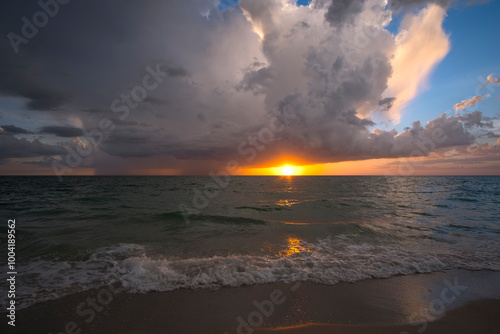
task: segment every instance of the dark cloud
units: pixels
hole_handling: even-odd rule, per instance
[[[484,121],[481,121],[486,119],[482,116],[482,112],[478,111],[474,111],[474,112],[462,115],[460,118],[462,120],[463,124],[466,128],[478,127],[487,128],[493,128],[493,124],[492,121],[482,122]]]
[[[355,126],[363,129],[370,126],[374,126],[375,124],[372,120],[365,118],[359,118],[355,109],[344,112],[341,113],[341,119],[347,124]]]
[[[23,164],[28,165],[36,166],[41,167],[52,167],[53,163],[56,162],[60,163],[64,163],[64,161],[62,160],[56,159],[50,156],[46,156],[39,160],[33,161],[29,161],[23,162]]]
[[[269,67],[263,67],[259,69],[251,69],[246,72],[242,80],[236,87],[237,90],[252,91],[255,95],[264,94],[272,79],[273,75]]]
[[[426,155],[440,148],[467,145],[474,143],[475,137],[463,127],[461,116],[449,116],[445,113],[435,119],[428,122],[425,127],[421,126],[420,122],[414,122],[411,128],[404,131],[395,138],[397,144],[394,151],[399,155],[404,156],[409,156],[415,150],[422,150],[422,144],[429,149],[423,150]]]
[[[162,69],[166,72],[168,76],[175,77],[184,77],[189,76],[189,72],[187,70],[180,66],[174,67],[165,65]]]
[[[491,131],[490,131],[486,134],[488,138],[500,138],[500,134],[495,133]]]
[[[114,130],[101,147],[102,150],[110,155],[122,157],[143,157],[156,156],[165,154],[165,145],[161,143],[161,139],[153,132],[143,130],[131,127]]]
[[[52,156],[64,154],[66,152],[62,147],[45,144],[37,139],[30,141],[26,139],[20,139],[0,131],[0,161],[10,158],[41,157],[39,156]]]
[[[328,10],[325,15],[325,19],[333,26],[338,27],[346,23],[353,23],[355,17],[362,11],[365,1],[366,0],[333,0],[328,8]]]
[[[391,0],[390,5],[391,9],[397,10],[405,8],[412,8],[421,6],[430,3],[434,3],[440,6],[445,8],[449,6],[454,0]]]
[[[424,128],[418,121],[413,123],[412,127],[406,128],[403,132],[398,134],[395,130],[391,131],[374,130],[371,134],[366,127],[372,125],[367,119],[361,119],[352,112],[338,118],[335,122],[326,126],[331,132],[319,133],[317,137],[312,134],[302,134],[303,139],[308,138],[308,141],[301,140],[296,142],[294,150],[301,151],[307,159],[318,162],[356,160],[375,158],[393,158],[413,156],[425,156],[440,148],[470,145],[475,142],[475,136],[466,130],[462,116],[448,116],[444,114],[429,122]],[[285,137],[291,134],[287,133]]]
[[[203,122],[205,122],[207,120],[206,116],[202,113],[200,113],[197,115],[197,119]]]
[[[60,137],[69,138],[82,136],[84,134],[83,133],[82,129],[77,128],[73,127],[61,126],[47,126],[40,128],[40,133],[47,134],[51,134]]]
[[[12,125],[1,125],[0,128],[7,132],[7,133],[14,134],[32,134],[32,132],[22,128]]]
[[[83,112],[92,113],[100,114],[109,113],[110,111],[109,109],[98,107],[94,107],[92,108],[82,109]]]
[[[379,106],[380,106],[386,110],[390,110],[392,108],[393,104],[396,99],[395,97],[388,97],[379,101]]]
[[[168,100],[160,98],[158,98],[153,96],[149,96],[143,101],[145,102],[158,105],[163,105],[168,104]]]
[[[94,110],[96,103],[110,103],[121,88],[133,85],[140,79],[136,77],[138,68],[142,70],[153,59],[169,58],[169,49],[160,55],[158,51],[162,33],[168,35],[164,30],[157,27],[147,32],[149,25],[144,18],[148,17],[161,25],[161,17],[169,5],[157,0],[148,0],[146,6],[127,0],[120,3],[120,15],[116,15],[117,8],[114,1],[102,1],[90,0],[83,3],[74,1],[65,5],[60,5],[58,14],[50,19],[47,25],[38,29],[37,34],[26,43],[19,45],[19,54],[15,53],[11,44],[7,38],[2,38],[0,42],[0,95],[8,95],[27,99],[26,107],[32,110],[49,111],[59,111],[75,103],[84,110]],[[14,3],[4,4],[0,10],[0,33],[4,36],[11,32],[22,36],[23,17],[31,19],[34,13],[41,10],[36,1],[21,0]],[[182,78],[190,76],[188,70],[177,62],[166,61],[160,66],[170,78]],[[177,21],[190,19],[176,13]],[[202,1],[190,1],[189,6],[196,6]],[[92,25],[86,22],[91,17]],[[179,46],[187,43],[179,42]]]
[[[23,55],[18,56],[14,54],[10,46],[7,39],[3,38],[0,42],[0,95],[5,95],[25,98],[28,100],[26,105],[28,109],[45,111],[58,109],[69,97],[69,93],[65,90],[45,80],[46,70],[43,65],[27,61]]]

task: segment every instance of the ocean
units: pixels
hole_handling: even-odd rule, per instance
[[[16,219],[16,300],[20,308],[118,282],[130,293],[184,289],[215,289],[275,282],[308,282],[330,284],[455,269],[500,271],[500,177],[491,176],[399,177],[368,176],[364,177],[316,176],[234,176],[226,187],[218,189],[211,177],[151,176],[103,176],[99,177],[64,177],[61,183],[56,177],[0,177],[2,188],[0,206],[5,226],[1,232],[2,254],[6,254],[7,219]],[[5,256],[0,259],[0,267],[6,268],[7,260]],[[4,292],[8,286],[3,279],[0,287]],[[2,309],[8,300],[2,299]]]

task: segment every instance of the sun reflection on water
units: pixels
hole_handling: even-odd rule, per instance
[[[282,199],[274,203],[279,206],[284,206],[289,207],[293,205],[301,203],[300,202],[300,201],[296,199]]]
[[[294,237],[290,237],[287,239],[288,247],[282,250],[280,255],[285,257],[289,257],[295,254],[305,252],[310,252],[310,251],[307,247],[303,246],[300,239]]]

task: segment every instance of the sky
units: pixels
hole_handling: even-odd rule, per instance
[[[181,0],[122,0],[44,0],[40,1],[8,0],[0,4],[0,104],[0,175],[203,175],[224,173],[250,175],[500,175],[500,70],[497,17],[500,12],[500,0],[309,0]]]

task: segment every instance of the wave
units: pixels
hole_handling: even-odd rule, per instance
[[[19,283],[18,298],[21,309],[36,303],[110,284],[118,281],[131,293],[154,291],[166,291],[183,288],[195,289],[206,288],[212,289],[226,287],[278,282],[288,283],[300,281],[334,285],[339,282],[351,282],[371,278],[385,278],[397,275],[432,272],[456,268],[474,270],[500,270],[500,260],[490,252],[462,254],[448,250],[432,251],[423,247],[415,248],[406,244],[393,243],[373,245],[365,243],[353,244],[349,236],[342,235],[323,239],[313,243],[297,240],[292,247],[272,256],[232,255],[201,258],[170,258],[165,254],[149,251],[145,245],[124,244],[93,250],[85,261],[50,261],[38,259],[19,268]]]
[[[195,215],[189,215],[189,222],[196,222],[213,223],[222,224],[241,225],[248,224],[265,225],[269,222],[262,220],[243,217],[226,216],[218,215],[211,215],[197,214]],[[158,214],[153,217],[156,219],[171,222],[181,222],[185,223],[185,218],[182,212],[178,211],[170,212]]]

